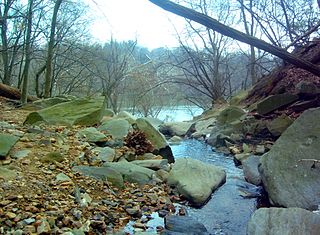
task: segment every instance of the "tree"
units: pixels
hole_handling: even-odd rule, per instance
[[[232,38],[245,43],[251,45],[268,52],[286,61],[310,72],[316,75],[316,76],[320,76],[320,68],[312,63],[302,59],[296,57],[285,50],[277,46],[272,45],[264,41],[241,32],[223,24],[206,15],[167,0],[148,0],[151,2],[159,6],[164,9],[173,13],[194,21],[203,25],[215,31]]]
[[[30,51],[31,45],[31,36],[32,24],[33,8],[34,0],[29,0],[28,3],[27,25],[27,30],[25,44],[26,42],[25,49],[25,63],[23,73],[23,82],[21,99],[21,103],[23,104],[27,103],[28,90],[29,70],[31,58],[30,53],[31,55],[31,49]]]
[[[47,98],[51,96],[52,82],[52,62],[54,53],[55,35],[56,25],[57,21],[57,17],[60,6],[62,2],[62,0],[56,0],[54,7],[54,11],[53,12],[51,25],[50,36],[48,46],[47,58],[46,65],[45,84],[44,98],[45,97]]]

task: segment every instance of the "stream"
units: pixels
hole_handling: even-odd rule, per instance
[[[192,139],[190,140],[185,140],[179,144],[171,146],[175,158],[188,157],[199,160],[203,162],[220,166],[226,170],[227,176],[226,183],[213,193],[211,198],[206,205],[199,209],[188,207],[187,208],[188,215],[204,224],[210,234],[233,234],[237,235],[246,234],[246,225],[251,215],[258,206],[258,198],[245,198],[240,195],[241,186],[246,186],[247,184],[244,179],[242,169],[236,167],[233,162],[233,158],[220,153],[214,152],[211,147],[202,142]]]

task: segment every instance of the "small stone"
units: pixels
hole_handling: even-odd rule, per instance
[[[17,215],[15,213],[11,212],[7,212],[6,215],[6,217],[10,218],[8,219],[12,219],[16,218]]]
[[[31,225],[26,225],[28,226],[25,226],[23,230],[25,233],[26,234],[33,234],[37,231],[36,230],[35,226]]]
[[[50,234],[51,230],[49,223],[45,220],[42,220],[40,224],[37,228],[37,234],[41,235],[42,234]]]
[[[24,219],[23,222],[28,225],[29,225],[35,222],[36,220],[33,218],[26,218],[28,219]]]

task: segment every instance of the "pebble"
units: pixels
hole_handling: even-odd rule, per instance
[[[41,235],[42,234],[50,234],[51,230],[49,223],[45,220],[42,220],[38,227],[37,228],[37,234]]]
[[[28,219],[24,219],[23,222],[28,225],[29,225],[35,222],[36,220],[33,218],[26,218]]]
[[[10,218],[8,219],[12,219],[16,218],[17,215],[15,213],[11,212],[7,212],[6,215],[6,217]]]

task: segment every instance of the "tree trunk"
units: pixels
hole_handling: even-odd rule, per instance
[[[25,64],[23,72],[23,82],[22,89],[21,102],[22,104],[26,104],[27,103],[28,87],[28,79],[29,71],[31,56],[30,57],[31,51],[30,49],[31,45],[31,38],[32,22],[33,8],[33,4],[34,0],[29,0],[29,4],[27,24],[26,47],[25,45]]]
[[[312,73],[317,76],[320,76],[320,67],[307,61],[297,57],[289,53],[285,50],[279,47],[270,44],[264,41],[254,37],[241,32],[223,24],[206,15],[202,14],[198,12],[167,0],[148,0],[151,2],[168,11],[194,21],[207,27],[215,31],[234,39],[261,49],[274,55],[298,67],[306,70]]]
[[[47,98],[51,96],[52,75],[52,63],[54,52],[55,37],[55,33],[57,18],[58,11],[62,2],[62,0],[57,0],[55,4],[54,9],[51,25],[50,40],[49,38],[48,50],[46,66],[45,82],[45,86],[44,97]]]
[[[6,85],[2,83],[0,83],[0,96],[15,100],[21,100],[21,92],[16,88]],[[36,97],[28,96],[27,99],[29,101],[34,101],[38,99]]]

